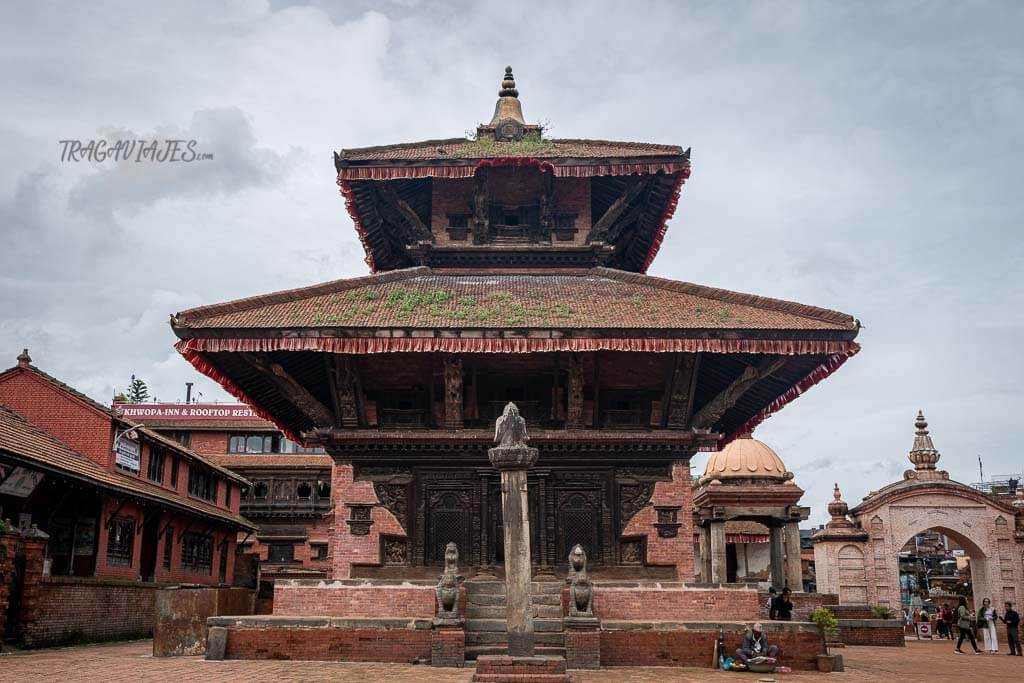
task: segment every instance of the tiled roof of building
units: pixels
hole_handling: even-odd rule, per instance
[[[259,468],[263,467],[274,468],[331,468],[334,460],[328,455],[322,454],[232,454],[206,454],[206,457],[224,467],[231,468]]]
[[[52,384],[60,390],[85,403],[92,408],[106,415],[124,427],[132,429],[145,438],[156,443],[165,449],[172,451],[186,458],[203,463],[223,475],[244,485],[249,482],[232,471],[222,468],[197,453],[174,440],[166,437],[158,432],[119,415],[111,408],[100,403],[74,388],[33,365],[23,366],[19,365],[0,372],[0,377],[12,372],[29,370],[37,377]]]
[[[417,328],[672,329],[856,331],[859,323],[849,315],[806,305],[598,267],[580,275],[454,275],[421,267],[324,284],[187,310],[175,316],[176,328]]]
[[[648,143],[579,139],[555,139],[510,141],[474,140],[463,138],[450,138],[416,142],[340,150],[338,155],[341,162],[478,160],[491,158],[524,157],[549,160],[564,159],[591,159],[681,156],[684,152],[680,146]]]
[[[67,444],[8,408],[0,406],[0,452],[7,453],[21,461],[58,474],[85,481],[117,493],[156,502],[244,529],[255,529],[254,525],[242,517],[204,502],[184,497],[139,479],[108,470],[73,449]]]

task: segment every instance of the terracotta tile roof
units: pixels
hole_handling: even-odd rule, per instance
[[[547,139],[539,142],[527,140],[514,142],[478,141],[462,138],[451,138],[381,146],[347,149],[341,150],[338,154],[341,162],[404,161],[421,161],[468,160],[509,157],[528,157],[542,159],[588,159],[682,156],[684,151],[680,146],[648,143],[579,139]]]
[[[859,325],[850,315],[810,306],[604,268],[574,275],[454,275],[423,267],[346,280],[188,310],[176,315],[175,324],[177,328],[216,328],[247,329],[276,328],[447,328],[451,329],[510,328],[560,329],[669,329],[855,331]]]
[[[0,372],[0,377],[18,371],[30,371],[37,377],[54,385],[60,390],[85,403],[97,411],[106,415],[123,427],[127,427],[133,429],[144,438],[156,443],[162,447],[184,457],[204,464],[223,475],[244,485],[250,483],[235,473],[219,467],[194,451],[148,427],[142,426],[142,423],[127,419],[116,413],[111,407],[103,405],[90,397],[33,365],[28,365],[27,368],[16,366]]]
[[[73,449],[65,443],[8,408],[0,406],[0,452],[6,453],[18,460],[61,475],[89,482],[118,494],[158,502],[174,508],[216,520],[234,527],[246,529],[255,529],[254,525],[244,518],[206,503],[181,496],[139,479],[108,470]]]
[[[206,457],[224,467],[231,468],[260,468],[264,467],[277,468],[332,468],[333,460],[329,455],[323,454],[206,454]]]

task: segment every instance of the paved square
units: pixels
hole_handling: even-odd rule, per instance
[[[138,642],[84,646],[23,652],[0,658],[0,682],[58,681],[64,683],[79,681],[100,681],[104,683],[200,681],[204,683],[278,681],[342,681],[354,683],[385,681],[399,683],[466,683],[472,678],[472,669],[442,669],[419,665],[408,665],[286,661],[236,661],[208,662],[198,657],[156,658],[151,657],[151,640]],[[773,676],[779,680],[848,682],[925,681],[932,683],[963,683],[967,681],[1024,681],[1024,657],[1010,657],[1006,655],[956,656],[948,642],[911,642],[904,648],[847,647],[843,651],[847,671],[840,674],[795,673]],[[617,668],[591,672],[574,672],[575,679],[584,683],[695,683],[699,681],[753,681],[771,676],[704,669],[649,668]]]

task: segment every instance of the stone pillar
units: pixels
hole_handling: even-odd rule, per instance
[[[792,592],[803,592],[799,525],[796,521],[786,523],[785,533],[786,547],[786,566],[785,573],[788,586]]]
[[[710,533],[710,546],[711,582],[716,583],[725,583],[728,579],[727,573],[725,521],[713,521],[709,523]]]
[[[20,533],[11,524],[9,520],[5,523],[9,531],[0,531],[0,643],[4,641],[5,635],[6,615],[14,579],[15,556],[20,538]]]
[[[25,558],[24,573],[22,579],[22,589],[20,613],[20,618],[22,633],[27,644],[31,644],[30,630],[37,618],[37,611],[43,571],[44,557],[44,552],[49,536],[34,525],[23,534],[22,545]]]
[[[777,591],[781,591],[785,587],[784,550],[784,529],[780,526],[770,526],[770,566],[771,584]]]
[[[700,580],[704,583],[711,583],[711,556],[710,525],[707,523],[699,527],[699,535],[698,539],[700,558]]]
[[[511,657],[532,657],[534,653],[534,630],[531,599],[531,561],[528,504],[527,471],[537,460],[538,450],[525,445],[526,438],[525,421],[519,415],[517,407],[510,402],[496,424],[496,439],[500,444],[488,451],[490,462],[500,472],[501,478],[506,584],[508,651]]]

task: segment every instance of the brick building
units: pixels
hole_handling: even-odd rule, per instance
[[[256,533],[239,535],[240,558],[257,560],[258,571],[246,577],[248,583],[259,579],[262,599],[271,597],[273,580],[280,578],[324,578],[330,573],[329,541],[333,520],[331,501],[331,470],[334,463],[321,447],[306,448],[289,439],[272,423],[261,418],[244,404],[136,404],[114,403],[114,411],[127,418],[145,423],[150,429],[189,447],[206,459],[246,478],[251,483],[240,494],[240,513],[257,526]],[[239,572],[253,572],[254,566],[246,561]]]
[[[53,576],[87,577],[161,583],[232,584],[234,576],[237,533],[251,531],[255,527],[239,514],[240,492],[248,481],[177,442],[121,416],[32,365],[26,350],[19,356],[17,365],[0,373],[0,515],[25,530],[33,525],[49,535],[46,551],[46,573]]]

